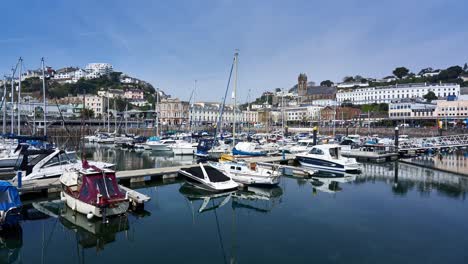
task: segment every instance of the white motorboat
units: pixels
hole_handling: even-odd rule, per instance
[[[115,142],[115,135],[107,133],[102,133],[97,135],[95,140],[94,142],[102,144],[114,144]]]
[[[115,137],[114,141],[115,141],[114,143],[118,145],[131,144],[133,144],[134,140],[134,138],[132,136],[124,134],[121,135],[116,137]]]
[[[278,167],[272,167],[276,169],[271,169],[261,166],[254,162],[250,163],[245,162],[241,161],[230,161],[226,162],[207,162],[210,166],[222,172],[235,181],[243,184],[252,185],[274,185],[278,184],[280,179],[281,174]]]
[[[308,152],[297,154],[296,157],[299,163],[303,166],[314,168],[321,170],[327,170],[343,172],[359,172],[361,168],[358,162],[353,158],[346,158],[341,155],[341,148],[339,145],[331,144],[326,144],[322,145],[316,145]]]
[[[19,169],[22,171],[22,180],[25,181],[36,179],[60,177],[65,170],[73,169],[73,168],[77,169],[81,168],[81,161],[76,158],[76,152],[68,152],[58,149],[41,149],[39,150],[27,150],[21,153],[22,157],[22,161]],[[114,166],[114,164],[102,162],[98,162],[90,161],[89,164],[101,168],[110,168]],[[16,179],[15,175],[14,182]]]
[[[170,139],[165,139],[167,140],[151,141],[147,141],[146,144],[151,150],[156,151],[169,151],[171,150],[170,146],[176,144],[176,140]]]
[[[209,166],[205,167],[202,163],[199,163],[199,166],[188,168],[184,168],[178,171],[187,178],[188,182],[196,187],[206,190],[214,192],[221,192],[237,188],[238,184],[232,180],[232,179],[216,169]]]
[[[86,215],[90,219],[94,216],[99,217],[103,217],[123,214],[129,209],[129,201],[126,194],[121,191],[117,183],[115,175],[115,171],[108,169],[100,169],[94,166],[90,166],[85,160],[81,169],[73,168],[65,171],[60,178],[60,182],[62,186],[61,197],[70,209]]]
[[[193,155],[195,151],[196,148],[193,147],[191,143],[184,141],[178,140],[175,144],[169,145],[169,147],[175,155]]]
[[[289,148],[289,152],[293,154],[306,152],[310,150],[314,145],[313,139],[302,139],[304,140],[299,140],[296,145],[292,146]]]

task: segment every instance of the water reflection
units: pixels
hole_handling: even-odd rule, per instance
[[[173,166],[188,165],[193,163],[193,156],[175,156],[171,151],[151,151],[149,150],[137,151],[130,149],[123,149],[111,144],[102,144],[86,143],[85,150],[86,158],[90,160],[103,161],[116,164],[116,170],[126,170],[141,169]]]
[[[424,155],[416,157],[409,159],[411,162],[432,168],[436,168],[445,170],[457,173],[468,173],[468,152],[465,150],[457,150],[451,153],[441,152],[431,155]]]
[[[62,210],[60,217],[60,221],[64,227],[76,233],[76,237],[77,243],[85,249],[88,248],[95,248],[98,250],[104,250],[105,245],[116,241],[116,234],[120,232],[127,231],[129,228],[129,223],[127,215],[122,215],[108,218],[106,223],[104,223],[99,219],[88,220],[85,215],[77,213],[65,206]]]
[[[343,190],[341,186],[340,187],[340,183],[345,183],[354,181],[357,177],[354,175],[348,175],[350,176],[336,177],[331,178],[323,177],[312,177],[309,181],[313,187],[313,194],[317,194],[318,191],[327,193],[331,193],[333,194],[339,192]]]
[[[430,168],[396,162],[392,163],[378,164],[367,163],[363,164],[363,170],[362,174],[358,175],[354,183],[359,184],[379,181],[388,183],[391,187],[394,194],[401,195],[405,195],[411,190],[416,189],[420,194],[428,196],[434,191],[445,196],[455,198],[465,199],[468,188],[468,177],[460,176],[450,173],[434,170]]]
[[[251,186],[246,187],[245,189],[219,193],[209,192],[196,187],[186,182],[180,187],[179,192],[184,196],[185,196],[190,203],[192,210],[192,214],[194,211],[194,201],[200,200],[202,202],[198,210],[198,214],[219,208],[225,205],[230,201],[233,209],[240,208],[248,209],[259,212],[268,212],[277,204],[281,202],[281,197],[283,194],[282,188],[278,186],[266,188]]]
[[[23,232],[21,226],[17,225],[18,226],[12,226],[5,229],[0,230],[0,263],[12,263],[16,262],[20,253],[21,248],[23,244]]]

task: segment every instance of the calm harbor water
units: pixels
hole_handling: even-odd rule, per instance
[[[152,197],[151,201],[145,205],[145,211],[111,219],[110,223],[105,225],[98,221],[89,222],[82,215],[74,215],[58,201],[47,201],[37,202],[25,206],[25,220],[21,225],[21,229],[2,233],[0,263],[219,263],[466,263],[468,238],[468,204],[467,199],[468,177],[461,177],[448,173],[401,163],[379,164],[364,164],[364,173],[355,177],[332,179],[306,179],[283,177],[278,188],[254,188],[222,195],[207,195],[195,191],[182,180],[167,182],[153,182],[138,190]],[[136,153],[102,148],[89,150],[89,155],[95,158],[117,163],[118,169],[130,169],[191,163],[192,157],[174,158],[167,156],[158,156],[154,153]]]

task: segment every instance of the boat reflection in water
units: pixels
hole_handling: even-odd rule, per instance
[[[312,184],[313,188],[313,192],[315,195],[318,191],[328,193],[336,193],[342,191],[340,184],[354,181],[356,179],[356,175],[348,174],[333,175],[332,177],[327,176],[327,174],[324,175],[322,171],[307,180]]]
[[[203,189],[198,188],[192,185],[185,182],[180,188],[179,191],[181,194],[185,196],[190,203],[192,208],[192,213],[194,209],[193,206],[193,202],[198,200],[198,201],[202,200],[203,202],[198,211],[200,213],[216,209],[223,206],[230,201],[231,197],[235,190],[225,192],[217,193],[210,192]],[[209,204],[211,201],[211,205]]]
[[[98,250],[103,250],[105,245],[116,241],[116,234],[129,229],[129,223],[127,215],[114,216],[107,218],[107,222],[103,223],[101,219],[92,220],[88,220],[85,215],[79,214],[64,206],[61,212],[60,219],[62,225],[69,229],[74,231],[77,235],[77,242],[84,248],[92,248],[94,247]]]
[[[232,209],[246,209],[254,211],[263,213],[267,213],[272,210],[275,205],[281,203],[281,196],[283,195],[283,191],[280,186],[268,187],[261,188],[261,187],[248,186],[246,189],[240,190],[233,194]]]
[[[32,207],[41,214],[47,217],[58,218],[64,227],[75,232],[77,241],[83,248],[89,248],[96,247],[97,250],[103,250],[106,244],[116,241],[116,234],[129,229],[129,223],[127,215],[114,216],[106,218],[106,223],[103,223],[101,219],[96,219],[88,220],[85,215],[75,212],[69,208],[60,200],[55,200],[51,201],[33,202]]]
[[[16,226],[11,226],[4,229],[0,230],[0,263],[15,263],[18,259],[23,242],[23,233],[22,229],[20,225],[14,225]]]
[[[232,209],[241,208],[250,209],[261,212],[267,212],[271,210],[275,204],[280,203],[283,192],[281,187],[277,186],[270,188],[266,187],[266,188],[250,186],[242,190],[235,190],[219,193],[210,192],[197,188],[190,184],[184,183],[179,190],[180,193],[185,196],[190,203],[192,208],[192,212],[194,211],[193,204],[194,201],[203,201],[198,210],[199,214],[205,212],[219,208],[225,205],[230,201],[232,202]],[[262,208],[249,204],[253,201],[254,202],[261,202],[259,201],[267,202],[266,205]]]

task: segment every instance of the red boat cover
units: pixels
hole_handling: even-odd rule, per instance
[[[115,201],[121,200],[125,198],[125,196],[120,190],[117,183],[116,177],[114,172],[108,173],[97,172],[96,174],[83,175],[83,181],[79,196],[79,200],[91,204],[99,206],[104,206]],[[98,200],[98,195],[99,193],[101,196]]]

